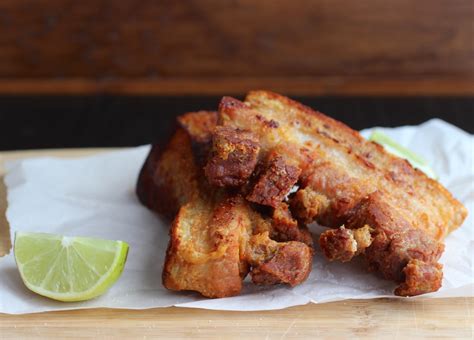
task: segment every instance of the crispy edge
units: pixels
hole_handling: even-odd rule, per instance
[[[258,285],[264,285],[287,284],[294,286],[300,284],[305,281],[311,272],[313,253],[312,248],[301,242],[294,241],[286,242],[277,242],[269,238],[268,232],[264,232],[250,237],[246,250],[246,257],[252,268],[250,274],[251,274],[252,282]]]
[[[201,190],[200,170],[198,165],[199,161],[195,155],[205,152],[206,139],[209,139],[217,121],[217,113],[210,111],[200,111],[185,114],[179,117],[178,121],[182,127],[178,128],[166,145],[154,144],[151,149],[141,169],[136,186],[136,193],[141,203],[150,209],[160,214],[168,219],[172,220],[181,206],[197,196]],[[195,137],[196,142],[192,143]]]
[[[287,284],[294,286],[303,282],[308,276],[312,268],[312,248],[306,244],[298,241],[278,242],[270,239],[268,230],[261,232],[253,228],[258,219],[262,219],[260,215],[253,211],[245,200],[240,196],[234,196],[229,198],[218,198],[212,201],[201,198],[197,201],[192,201],[181,208],[174,222],[170,232],[170,242],[167,250],[165,264],[163,272],[163,283],[166,288],[173,290],[189,290],[196,291],[207,297],[214,298],[233,296],[240,292],[242,285],[242,280],[251,268],[252,281],[256,284],[262,285]],[[196,250],[195,245],[201,242],[198,235],[194,233],[190,239],[186,239],[186,235],[190,235],[189,226],[197,224],[205,231],[204,241],[209,243],[212,251],[204,254]]]
[[[359,145],[364,150],[360,153],[354,154],[353,159],[369,170],[366,171],[375,171],[378,166],[385,170],[392,169],[387,178],[394,181],[398,184],[409,183],[417,178],[427,186],[425,190],[434,194],[435,197],[443,197],[454,210],[452,215],[455,220],[453,225],[459,226],[466,215],[466,210],[447,190],[438,183],[427,178],[415,170],[406,162],[384,152],[383,148],[375,144],[366,142],[360,135],[343,124],[335,121],[300,104],[278,95],[273,95],[279,100],[279,104],[290,109],[298,108],[303,111],[314,113],[323,121],[321,130],[317,131],[319,135],[326,139],[329,145],[343,149],[349,145],[349,151]],[[378,252],[372,258],[371,267],[379,269],[386,278],[394,279],[398,281],[402,280],[405,266],[413,257],[429,258],[434,266],[442,252],[443,246],[428,236],[428,226],[424,229],[423,224],[412,226],[399,215],[397,209],[391,208],[384,213],[396,212],[395,224],[391,226],[382,224],[376,228],[376,236],[371,249],[384,250],[380,247],[389,247],[384,256]],[[354,197],[352,203],[346,199],[336,201],[340,219],[346,219],[351,210],[360,198]],[[227,100],[222,105],[228,110],[253,110],[247,96],[246,103],[241,104],[237,101]],[[255,95],[259,101],[264,96],[270,97],[274,94],[263,93]],[[432,234],[440,238],[447,234],[445,227],[443,231]],[[371,151],[375,151],[376,159],[369,160]],[[410,248],[410,243],[416,244]],[[362,152],[368,151],[366,155]],[[371,257],[369,251],[368,258]]]
[[[363,253],[370,270],[377,271],[385,278],[400,283],[400,287],[395,290],[395,294],[421,294],[431,292],[440,288],[439,273],[442,270],[438,261],[444,250],[444,245],[428,235],[421,230],[413,228],[386,203],[381,193],[377,192],[368,196],[355,207],[346,225],[349,229],[328,230],[320,236],[320,245],[326,257],[330,260],[348,261],[357,254],[357,243],[353,235],[359,230],[359,226],[370,226],[371,241],[369,246],[365,248]],[[419,268],[406,267],[411,263],[420,264]],[[425,271],[428,275],[417,275]]]
[[[147,158],[140,172],[136,188],[137,195],[141,203],[150,209],[162,215],[168,219],[172,219],[182,205],[189,201],[193,196],[198,194],[198,172],[194,163],[190,147],[191,142],[187,133],[182,129],[178,129],[171,139],[167,146],[163,149],[158,145],[153,145]]]
[[[416,186],[412,194],[416,196],[418,191],[421,187],[425,195],[430,192],[445,201],[443,208],[445,214],[449,211],[450,218],[444,223],[450,227],[438,227],[438,231],[429,230],[423,227],[423,223],[414,226],[427,232],[439,240],[443,239],[450,232],[461,226],[468,213],[466,208],[439,182],[426,176],[423,172],[413,168],[409,162],[389,153],[379,144],[365,140],[360,134],[343,123],[325,115],[287,97],[269,91],[257,90],[248,93],[245,99],[244,106],[240,106],[236,103],[232,103],[231,108],[251,110],[255,106],[264,106],[271,102],[275,102],[279,106],[291,111],[301,112],[309,117],[315,117],[318,123],[315,129],[319,137],[325,139],[328,144],[335,148],[349,150],[353,157],[354,162],[370,171],[377,169],[382,169],[385,179],[396,186],[404,185],[411,192],[411,185]],[[451,208],[446,211],[446,207]]]
[[[278,207],[279,205],[289,193],[293,186],[296,184],[301,173],[301,169],[286,160],[285,157],[275,152],[270,153],[266,162],[262,164],[262,168],[251,191],[246,197],[249,201],[263,205],[274,207]]]
[[[343,225],[338,229],[332,229],[326,231],[320,235],[320,247],[325,257],[330,261],[335,261],[348,262],[354,257],[365,252],[365,249],[371,245],[373,238],[371,234],[372,230],[367,224],[363,227],[358,229],[346,229]]]
[[[218,298],[238,295],[242,287],[242,276],[247,273],[242,273],[243,264],[240,253],[242,233],[250,226],[250,222],[247,211],[242,199],[234,197],[213,202],[202,198],[197,201],[190,202],[181,208],[173,223],[162,276],[164,287],[173,290],[189,290],[196,291],[208,298]],[[187,235],[195,223],[200,223],[199,228],[205,228],[202,241],[198,239],[199,234]],[[207,242],[211,252],[203,253],[198,250],[199,242]]]
[[[238,186],[245,184],[253,172],[258,160],[258,156],[260,148],[257,138],[250,132],[240,130],[224,126],[217,126],[212,136],[212,147],[210,153],[209,158],[204,170],[207,178],[210,183],[219,187]]]
[[[213,111],[200,111],[194,112],[187,113],[178,117],[177,120],[179,124],[189,135],[194,142],[201,143],[206,143],[211,142],[212,134],[217,124],[218,116],[217,112]]]

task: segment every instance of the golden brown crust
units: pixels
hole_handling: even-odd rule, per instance
[[[276,259],[276,254],[287,244],[271,240],[268,235],[280,236],[282,240],[291,241],[297,237],[304,239],[305,232],[288,226],[282,227],[283,223],[291,224],[290,217],[279,222],[280,230],[276,231],[271,219],[263,217],[250,206],[240,195],[209,186],[199,165],[199,154],[195,153],[210,141],[210,131],[214,131],[214,127],[211,123],[203,125],[203,119],[212,122],[213,113],[200,112],[185,115],[188,126],[192,126],[192,137],[184,128],[179,128],[165,148],[153,147],[141,172],[137,187],[137,192],[142,203],[154,210],[169,217],[177,212],[170,230],[170,240],[167,251],[162,277],[164,286],[172,290],[192,290],[210,298],[233,296],[240,292],[243,279],[249,272],[263,266],[276,266],[287,269],[276,275],[272,284],[281,276],[280,283],[296,284],[304,279],[302,272],[309,272],[311,268],[311,249],[305,244],[301,244],[299,253],[293,252],[292,257],[279,255]],[[262,257],[255,257],[255,252],[250,252],[249,238],[253,238],[253,249],[263,249]],[[302,265],[294,269],[280,262],[289,260]],[[266,231],[256,239],[252,235],[262,233],[262,227]],[[265,247],[269,244],[273,244],[276,249]],[[210,130],[208,132],[199,130],[201,128]]]
[[[439,242],[451,231],[460,226],[467,214],[466,210],[443,186],[412,167],[407,161],[387,153],[381,146],[367,141],[358,133],[345,125],[288,98],[267,91],[251,91],[243,102],[227,97],[222,99],[219,109],[219,124],[252,131],[259,139],[262,154],[277,153],[279,157],[301,170],[298,181],[300,190],[290,198],[291,211],[302,222],[307,223],[313,220],[328,227],[337,228],[345,223],[348,228],[359,229],[368,224],[373,231],[373,241],[364,252],[371,268],[380,272],[386,278],[401,282],[405,280],[404,269],[411,260],[419,260],[434,268],[438,266],[437,262],[443,250],[443,245]],[[335,243],[329,242],[329,238],[322,237],[322,246],[335,257],[347,261],[359,252],[357,247],[353,247],[355,240],[353,232],[347,231],[329,231],[325,236],[331,236]],[[276,206],[276,202],[268,198],[276,195],[248,195],[252,201]],[[425,282],[418,287],[437,287],[435,283]],[[436,280],[437,275],[426,276]],[[276,181],[285,184],[285,179]]]
[[[277,248],[275,255],[271,259],[259,266],[253,268],[251,272],[252,282],[261,285],[270,285],[284,283],[294,286],[299,284],[306,280],[312,268],[312,252],[309,247],[302,243],[293,241],[286,243]]]
[[[167,146],[163,148],[159,145],[153,145],[151,150],[141,170],[136,187],[137,195],[141,202],[150,209],[159,213],[169,219],[173,219],[175,215],[181,206],[193,198],[199,192],[199,173],[198,169],[194,167],[194,161],[190,146],[191,141],[187,133],[182,129],[178,129],[171,139]]]
[[[404,282],[395,290],[395,294],[399,296],[414,296],[429,292],[437,291],[441,287],[443,275],[441,264],[432,264],[417,260],[411,260],[403,270],[405,277]]]
[[[181,208],[171,228],[170,239],[163,271],[163,283],[166,288],[173,290],[190,290],[197,291],[207,297],[214,298],[231,296],[239,294],[242,286],[242,268],[240,250],[241,235],[248,232],[247,228],[251,227],[247,211],[243,201],[236,198],[226,198],[216,204],[212,199],[208,201],[200,199],[189,203]]]
[[[338,260],[336,261],[346,262],[351,261],[353,257],[364,253],[366,248],[370,246],[373,240],[371,233],[371,228],[367,225],[361,228],[352,230],[351,229],[347,229],[343,226],[338,229],[334,229],[328,230],[321,234],[319,242],[324,255],[328,260],[333,261]]]
[[[217,119],[217,113],[209,111],[201,111],[188,113],[179,117],[178,120],[182,128],[178,128],[166,146],[154,144],[140,172],[136,188],[137,196],[144,205],[169,219],[173,219],[181,206],[198,196],[201,189],[205,184],[202,180],[202,171],[197,165],[199,158],[205,150],[206,143],[210,141]]]
[[[245,200],[239,196],[228,197],[217,194],[214,198],[202,197],[183,206],[173,222],[163,273],[163,285],[172,290],[194,290],[209,298],[233,296],[240,292],[243,280],[250,267],[254,282],[260,284],[269,284],[284,283],[295,285],[304,281],[311,270],[312,252],[309,246],[298,241],[278,242],[270,239],[268,232],[254,234],[253,223],[257,213],[253,211]]]
[[[333,229],[345,224],[347,229],[329,230],[321,236],[320,246],[328,258],[346,261],[362,253],[371,269],[400,284],[395,293],[399,295],[416,295],[436,290],[441,286],[442,272],[438,260],[445,247],[439,242],[451,231],[460,225],[466,216],[466,210],[441,184],[428,178],[404,160],[386,153],[380,145],[369,142],[345,125],[285,97],[265,91],[252,91],[243,102],[226,96],[221,100],[218,117],[213,113],[191,113],[179,120],[181,127],[164,151],[153,148],[141,173],[137,189],[141,202],[158,212],[169,215],[181,207],[172,227],[163,280],[166,287],[178,290],[196,290],[205,296],[218,297],[235,295],[240,291],[242,278],[250,271],[254,282],[258,284],[287,283],[291,285],[301,283],[311,271],[311,237],[304,224],[314,220]],[[205,172],[213,187],[204,179],[201,165],[207,158],[213,136],[216,144]],[[241,195],[246,195],[247,200],[267,206],[266,217],[255,211]],[[287,200],[288,192],[297,183],[300,189]],[[230,192],[217,187],[238,186]]]
[[[211,111],[200,111],[196,112],[193,112],[182,115],[177,118],[178,122],[182,128],[186,131],[194,142],[201,143],[207,143],[211,141],[213,131],[217,124],[218,117],[217,112]]]
[[[274,209],[271,220],[271,224],[273,228],[272,239],[282,242],[289,241],[298,241],[304,243],[309,246],[313,247],[312,235],[304,224],[302,225],[296,220],[293,217],[286,203],[281,203]]]
[[[309,187],[298,190],[292,197],[289,202],[291,207],[291,210],[295,217],[304,223],[308,224],[314,221],[322,212],[326,211],[329,205],[329,201],[327,197],[316,192]]]
[[[351,228],[355,228],[360,225],[368,225],[375,230],[373,232],[374,239],[370,247],[366,249],[365,256],[367,261],[372,269],[377,270],[386,278],[400,282],[404,280],[404,276],[402,271],[409,261],[414,259],[433,264],[437,262],[444,250],[444,245],[429,235],[419,229],[411,227],[410,223],[402,217],[397,215],[397,210],[392,208],[386,201],[384,196],[380,192],[376,192],[363,199],[353,211],[352,216],[348,219],[346,227]]]
[[[342,218],[327,218],[326,224],[335,223],[330,227],[338,227],[343,216],[364,197],[376,190],[386,192],[386,198],[411,226],[422,230],[438,240],[443,239],[448,233],[461,225],[467,214],[466,209],[438,182],[429,178],[423,173],[412,168],[408,162],[388,153],[378,144],[366,141],[360,134],[345,125],[288,98],[266,91],[251,91],[246,98],[244,109],[236,110],[237,104],[233,102],[233,110],[219,111],[224,117],[219,119],[233,121],[236,126],[245,128],[245,121],[251,121],[255,130],[264,131],[266,127],[258,125],[253,117],[259,115],[267,119],[274,119],[280,127],[272,131],[272,139],[280,143],[297,145],[293,150],[294,158],[302,157],[301,147],[308,148],[313,157],[311,164],[306,169],[302,166],[303,187],[308,186],[331,199],[328,214]]]
[[[205,168],[205,173],[208,180],[211,184],[221,187],[238,186],[245,184],[253,172],[257,162],[258,154],[260,149],[257,138],[253,134],[249,132],[222,126],[217,126],[212,137],[212,146],[207,164]]]
[[[257,175],[258,177],[251,191],[246,197],[249,201],[263,205],[274,207],[277,207],[289,193],[298,180],[301,170],[297,167],[286,161],[284,157],[276,153],[270,153],[266,162],[262,167],[262,171]]]
[[[399,282],[403,282],[407,279],[405,275],[405,268],[411,261],[423,261],[425,271],[434,272],[440,271],[438,261],[444,249],[444,245],[419,229],[411,227],[409,223],[397,214],[397,210],[390,208],[383,195],[379,192],[375,192],[364,199],[355,207],[347,221],[347,228],[356,228],[361,225],[369,225],[372,229],[371,234],[373,239],[370,245],[364,252],[364,256],[371,270],[375,270],[382,274],[384,278]],[[416,286],[430,288],[439,287],[438,283],[428,280],[438,280],[438,275],[414,276],[426,282],[419,282]],[[324,242],[320,243],[322,248],[329,247]],[[426,293],[432,290],[428,290],[421,293]],[[398,294],[399,290],[394,293]]]

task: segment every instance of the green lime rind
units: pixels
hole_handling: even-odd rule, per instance
[[[77,237],[66,237],[59,235],[39,233],[16,232],[15,236],[14,249],[15,259],[22,279],[27,288],[40,295],[59,301],[69,302],[89,300],[102,294],[110,288],[117,280],[123,271],[127,258],[129,247],[126,242]]]
[[[437,175],[426,160],[412,151],[401,145],[396,142],[388,136],[381,132],[382,131],[374,130],[369,138],[370,141],[373,141],[381,145],[389,152],[399,157],[406,159],[413,167],[418,169],[423,172],[429,177],[434,179],[438,179]]]

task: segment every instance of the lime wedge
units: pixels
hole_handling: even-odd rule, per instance
[[[439,178],[429,165],[429,164],[425,159],[406,148],[402,146],[389,137],[383,133],[377,130],[375,130],[369,138],[370,141],[374,141],[381,145],[389,152],[399,157],[406,159],[413,167],[418,169],[423,172],[429,177],[435,179]]]
[[[55,300],[64,301],[83,301],[99,296],[112,286],[122,273],[126,260],[129,246],[125,242],[79,237],[68,237],[54,234],[17,232],[15,236],[14,249],[15,258],[22,280],[31,291]]]

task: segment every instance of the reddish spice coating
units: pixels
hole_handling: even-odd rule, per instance
[[[278,249],[274,257],[260,266],[254,268],[251,272],[252,282],[261,285],[266,285],[282,283],[286,283],[294,286],[303,282],[308,276],[311,270],[312,264],[312,253],[309,247],[302,243],[292,241],[285,244]]]
[[[257,163],[258,154],[260,149],[257,138],[252,133],[228,127],[217,126],[212,137],[212,147],[209,159],[205,169],[205,173],[208,180],[211,184],[221,187],[234,186],[238,186],[244,184],[252,174]]]
[[[413,296],[422,294],[428,292],[436,291],[441,287],[443,275],[442,269],[442,265],[438,263],[432,264],[417,260],[411,260],[403,270],[405,277],[405,281],[395,290],[395,294],[399,296]]]
[[[338,229],[331,229],[321,234],[320,239],[320,246],[326,258],[331,261],[337,260],[343,262],[349,262],[353,257],[365,252],[363,251],[372,244],[371,229],[368,225],[362,228],[353,230],[347,229],[343,226]]]
[[[260,204],[273,207],[277,207],[284,199],[298,180],[301,170],[297,167],[285,161],[284,157],[275,153],[271,153],[250,194],[246,197],[249,201]]]
[[[380,193],[375,192],[364,199],[353,209],[346,225],[350,228],[356,228],[362,225],[370,225],[370,240],[360,232],[363,228],[349,230],[344,228],[330,230],[323,233],[320,238],[320,245],[323,252],[329,260],[339,260],[343,262],[349,261],[360,252],[358,245],[364,246],[364,256],[371,270],[380,272],[384,278],[404,283],[395,291],[395,295],[416,295],[433,291],[439,289],[441,283],[440,278],[442,276],[441,267],[437,262],[444,249],[444,245],[435,240],[421,230],[413,228],[386,203]],[[409,272],[411,277],[406,276]]]
[[[374,238],[371,244],[364,253],[365,258],[371,270],[379,271],[384,278],[400,282],[406,281],[406,272],[413,273],[412,269],[405,269],[409,263],[419,263],[414,261],[423,261],[423,271],[429,273],[439,273],[435,275],[423,275],[413,274],[418,281],[415,285],[419,288],[417,294],[432,292],[439,285],[440,266],[437,262],[444,249],[444,245],[437,241],[421,230],[414,228],[384,201],[383,195],[375,192],[364,199],[355,207],[350,216],[346,225],[349,228],[356,228],[361,225],[367,224],[374,230],[372,234]],[[413,293],[418,290],[406,288],[395,291],[397,295],[401,292],[405,294]],[[421,286],[428,290],[421,291]],[[411,288],[415,283],[409,283]]]
[[[371,269],[380,271],[385,278],[400,282],[404,280],[403,270],[410,260],[415,259],[435,265],[444,250],[444,245],[437,241],[421,230],[412,227],[387,204],[380,193],[375,192],[364,199],[356,206],[346,225],[349,228],[357,228],[358,226],[367,224],[374,229],[374,239],[370,247],[366,249],[365,256]]]
[[[304,223],[310,223],[314,221],[320,212],[326,210],[329,204],[329,200],[324,196],[320,194],[308,187],[303,189],[298,190],[290,200],[290,204],[291,210],[296,218]]]
[[[351,260],[355,255],[357,250],[357,246],[351,231],[342,227],[339,229],[335,229],[329,230],[321,234],[319,242],[324,255],[328,260],[332,261],[337,260],[343,262],[347,262]]]
[[[414,229],[409,229],[402,233],[397,233],[390,236],[383,232],[376,230],[376,235],[372,244],[365,252],[365,256],[368,263],[372,270],[378,270],[386,278],[400,282],[404,280],[403,270],[410,261],[415,259],[420,260],[435,267],[438,265],[437,262],[444,249],[444,245],[432,239],[421,231]]]
[[[274,231],[271,236],[274,239],[281,242],[290,241],[297,241],[302,242],[306,244],[311,247],[313,246],[313,242],[311,234],[305,225],[300,226],[296,220],[292,216],[287,204],[285,203],[280,203],[280,205],[274,209],[271,222]]]

